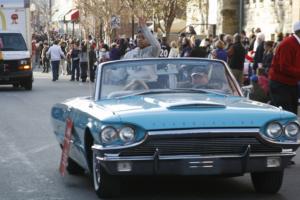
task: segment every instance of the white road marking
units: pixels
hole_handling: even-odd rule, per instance
[[[18,147],[14,142],[9,139],[7,135],[6,136],[4,132],[0,132],[0,141],[5,141],[5,151],[8,152],[12,153],[12,156],[8,158],[1,158],[1,162],[7,164],[9,165],[7,166],[14,165],[20,165],[25,167],[27,171],[31,171],[31,173],[33,177],[31,178],[37,179],[39,182],[49,184],[53,184],[54,182],[40,172],[33,162],[29,161],[28,154],[32,153],[36,153],[45,150],[54,145],[50,145],[42,147],[36,148],[26,153],[20,151]],[[17,192],[24,193],[32,193],[37,191],[34,185],[25,185],[15,180],[13,184],[17,189],[18,187]],[[12,127],[2,127],[5,132],[13,132]]]
[[[40,147],[32,149],[26,152],[22,153],[23,155],[28,156],[30,154],[40,153],[41,152],[48,149],[53,148],[51,147],[56,146],[56,144],[50,144],[52,145],[47,145]],[[5,158],[1,158],[1,162],[5,163],[7,162],[11,162],[9,161],[14,160],[20,156],[19,151],[17,154],[13,154],[10,156]]]

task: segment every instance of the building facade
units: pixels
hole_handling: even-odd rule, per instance
[[[265,35],[268,40],[272,40],[276,39],[276,34],[281,32],[285,34],[286,33],[292,33],[292,26],[295,21],[300,20],[299,15],[297,18],[297,7],[298,9],[298,15],[300,11],[299,2],[299,0],[260,0],[252,1],[254,0],[249,0],[245,2],[244,6],[245,20],[243,26],[246,32],[250,32],[254,28],[260,28]]]
[[[300,20],[300,0],[218,0],[218,17],[217,32],[222,33],[227,33],[232,34],[239,31],[244,30],[248,33],[250,33],[252,29],[260,28],[265,35],[267,40],[274,39],[276,34],[280,32],[284,33],[292,33],[292,26],[294,22]]]
[[[216,20],[217,6],[217,4],[218,0],[190,0],[192,1],[188,1],[187,5],[186,26],[186,31],[188,31],[188,26],[192,25],[198,35],[204,35],[215,34],[216,30],[215,30],[217,18]]]
[[[202,35],[207,33],[208,17],[208,0],[199,1],[197,0],[193,0],[187,3],[187,14],[186,27],[191,26],[193,26],[198,35]],[[188,29],[185,30],[188,31]]]
[[[284,33],[292,33],[292,24],[300,19],[300,0],[217,0],[216,9],[211,9],[212,4],[212,0],[191,0],[187,7],[187,25],[203,23],[211,25],[216,25],[216,29],[215,34],[225,33],[229,34],[233,34],[242,30],[244,30],[249,34],[252,29],[259,28],[265,33],[266,39],[275,39],[276,34],[280,32]],[[199,29],[201,26],[197,29],[200,34],[204,33],[207,34],[212,32],[208,30]],[[217,21],[210,23],[208,19],[212,16],[217,16]]]
[[[232,34],[235,33],[239,31],[240,11],[240,0],[218,0],[217,9],[217,34],[224,33]]]

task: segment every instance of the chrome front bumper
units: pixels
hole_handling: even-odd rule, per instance
[[[235,174],[241,175],[248,172],[278,171],[283,169],[287,166],[289,162],[296,154],[295,152],[260,154],[250,154],[250,151],[245,151],[244,155],[213,155],[209,156],[193,155],[184,155],[160,156],[159,152],[155,152],[153,156],[118,156],[118,154],[110,154],[106,153],[103,155],[96,153],[96,158],[98,165],[104,167],[109,174],[116,175],[153,175],[157,174],[164,175],[228,175]],[[280,162],[280,166],[268,166],[268,160],[275,159]]]
[[[32,79],[33,81],[33,72],[31,71],[16,71],[18,72],[13,72],[6,74],[0,74],[0,84],[6,84],[15,83],[19,82],[26,81],[29,79]]]

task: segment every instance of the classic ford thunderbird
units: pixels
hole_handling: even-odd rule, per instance
[[[94,188],[99,197],[108,197],[118,195],[120,191],[120,176],[151,175],[215,175],[238,176],[247,173],[251,173],[252,182],[256,191],[266,193],[275,193],[280,189],[283,179],[284,170],[295,155],[300,142],[299,137],[300,130],[296,115],[273,106],[249,100],[244,97],[241,89],[234,78],[230,70],[224,62],[216,60],[200,59],[179,59],[148,59],[124,60],[104,63],[98,66],[94,93],[92,97],[81,97],[67,100],[53,106],[51,113],[54,131],[60,145],[63,146],[68,121],[72,122],[70,143],[67,170],[70,174],[89,172],[93,178]]]

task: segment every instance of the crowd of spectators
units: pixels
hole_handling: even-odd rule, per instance
[[[79,81],[86,82],[88,77],[92,83],[95,78],[95,70],[98,64],[106,61],[141,57],[167,57],[171,58],[178,57],[198,57],[222,60],[227,63],[240,86],[249,85],[253,85],[253,89],[250,97],[255,100],[266,102],[270,102],[270,97],[268,85],[268,74],[274,55],[280,44],[284,39],[293,36],[288,34],[278,33],[276,41],[265,40],[265,36],[260,28],[253,29],[248,37],[245,31],[233,34],[221,34],[217,36],[210,35],[206,36],[201,36],[197,34],[193,26],[189,26],[188,31],[179,34],[178,39],[169,41],[167,37],[155,38],[154,36],[143,23],[140,23],[140,30],[142,34],[137,33],[136,39],[122,38],[114,40],[110,45],[101,40],[96,40],[91,34],[86,41],[66,35],[61,36],[57,35],[53,35],[49,38],[44,34],[34,35],[32,41],[33,59],[34,67],[42,69],[42,72],[47,73],[53,68],[53,59],[50,52],[51,45],[58,45],[63,53],[59,59],[59,66],[55,75],[53,75],[53,81],[58,80],[58,75],[70,75],[70,81]],[[146,36],[146,43],[141,40]],[[161,48],[155,48],[158,44]]]

